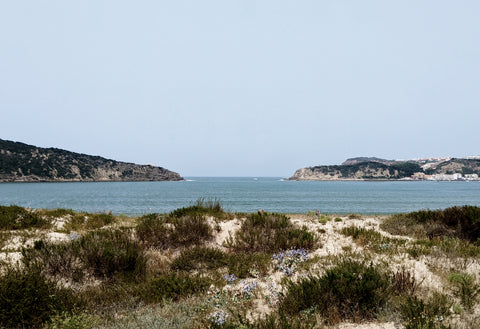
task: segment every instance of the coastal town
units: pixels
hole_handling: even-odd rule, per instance
[[[480,180],[478,174],[468,174],[462,175],[461,173],[445,174],[440,174],[428,175],[424,173],[420,172],[418,172],[411,176],[412,177],[407,177],[400,180],[418,180],[441,181],[478,181]]]
[[[363,157],[349,158],[340,165],[320,165],[298,169],[289,180],[323,180],[327,181],[342,180],[392,180],[415,181],[480,181],[480,156],[467,156],[465,157],[440,157],[390,160],[374,157]]]
[[[463,174],[458,172],[427,175],[428,170],[436,167],[445,162],[449,161],[453,159],[452,157],[437,157],[435,158],[431,158],[413,159],[408,161],[413,161],[419,163],[425,172],[420,172],[416,173],[410,177],[403,178],[402,180],[418,180],[441,181],[479,181],[479,175],[475,173]],[[480,156],[468,156],[459,159],[472,160],[480,160]]]

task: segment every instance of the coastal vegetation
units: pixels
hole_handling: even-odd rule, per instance
[[[0,328],[259,328],[343,328],[348,322],[370,328],[475,328],[480,320],[480,228],[480,208],[471,206],[454,207],[441,210],[425,210],[388,216],[330,215],[313,213],[291,215],[263,212],[240,214],[225,211],[218,200],[201,199],[189,206],[164,214],[148,214],[138,218],[101,214],[81,213],[66,209],[36,210],[15,206],[0,206]]]

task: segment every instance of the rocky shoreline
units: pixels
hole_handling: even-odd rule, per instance
[[[152,165],[141,165],[108,159],[101,157],[82,154],[54,148],[42,148],[17,142],[0,140],[0,182],[110,182],[157,181],[178,181],[185,180],[178,173]]]
[[[480,159],[460,159],[450,158],[446,160],[435,162],[431,162],[420,160],[411,160],[403,161],[385,160],[374,158],[357,158],[361,160],[349,159],[340,165],[322,165],[302,168],[297,170],[288,180],[303,181],[362,181],[366,180],[371,181],[406,180],[478,180],[480,173]]]

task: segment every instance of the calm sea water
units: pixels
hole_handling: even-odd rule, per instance
[[[0,205],[16,204],[22,206],[36,208],[68,208],[79,211],[99,212],[110,211],[116,214],[137,215],[154,212],[165,213],[180,207],[188,206],[201,197],[220,199],[225,209],[232,211],[251,212],[261,209],[285,213],[304,213],[310,210],[318,209],[322,212],[343,214],[352,213],[375,214],[386,214],[426,209],[437,209],[466,204],[480,206],[480,182],[409,182],[395,181],[375,182],[365,181],[343,182],[309,182],[283,181],[279,178],[217,178],[202,177],[180,182],[117,182],[99,183],[95,182],[83,183],[0,183]]]

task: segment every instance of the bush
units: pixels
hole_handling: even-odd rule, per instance
[[[461,207],[453,207],[442,210],[424,210],[403,214],[399,214],[392,216],[385,221],[381,226],[385,230],[393,234],[398,234],[413,235],[419,237],[423,237],[425,233],[428,238],[441,237],[456,237],[469,240],[474,243],[480,238],[480,208],[475,206],[470,206],[466,205]]]
[[[24,208],[14,205],[10,206],[0,206],[0,229],[5,230],[15,230],[31,228],[39,228],[48,227],[49,223],[43,219],[37,214],[33,212],[29,211]]]
[[[29,267],[22,269],[17,269],[9,268],[0,278],[0,327],[11,328],[36,328],[41,326],[52,315],[58,310],[64,310],[73,307],[73,302],[74,298],[68,291],[57,289],[54,283],[46,279],[41,273],[39,268],[35,267]]]
[[[168,247],[169,241],[169,236],[171,229],[167,224],[166,219],[162,216],[158,214],[149,214],[143,216],[139,218],[139,222],[136,228],[136,232],[138,239],[148,246],[152,247],[163,248]]]
[[[172,246],[179,247],[181,246],[186,247],[194,245],[199,245],[213,238],[213,230],[212,228],[204,216],[200,215],[195,215],[191,216],[186,216],[175,219],[173,222],[174,229],[170,233],[170,243]]]
[[[348,318],[355,321],[374,318],[377,311],[385,305],[387,299],[388,277],[371,264],[367,266],[364,262],[358,262],[353,260],[345,259],[332,269],[327,270],[323,277],[315,277],[311,276],[297,283],[289,282],[287,286],[287,291],[279,306],[280,312],[293,315],[305,310],[316,308],[328,323],[334,324]]]
[[[61,244],[46,243],[44,242],[35,244],[36,248],[25,250],[23,252],[23,261],[26,265],[35,264],[41,265],[45,272],[51,275],[67,276],[76,281],[82,279],[86,272],[90,273],[99,278],[105,278],[109,279],[119,275],[132,278],[142,277],[145,273],[146,258],[139,243],[131,239],[128,232],[117,230],[99,230],[87,234],[77,239]]]
[[[298,248],[311,249],[316,245],[317,239],[305,226],[298,228],[292,224],[289,218],[285,215],[272,213],[263,213],[259,212],[254,214],[249,214],[244,221],[241,227],[235,234],[235,241],[229,241],[230,246],[238,251],[253,252],[259,252],[272,253],[281,250],[285,250],[293,248]]]
[[[171,263],[171,269],[179,271],[190,271],[215,270],[221,268],[227,268],[228,272],[239,278],[245,278],[254,275],[266,275],[271,263],[271,256],[263,253],[226,253],[220,250],[214,248],[202,247],[196,247],[185,250]]]
[[[385,252],[392,251],[398,244],[406,242],[404,240],[391,238],[383,236],[382,234],[375,230],[354,226],[350,226],[348,227],[344,227],[341,231],[341,233],[347,236],[351,236],[354,241],[360,245],[370,248],[378,252]]]
[[[70,215],[70,216],[74,216],[75,214],[75,212],[71,209],[67,209],[60,208],[56,209],[42,209],[36,210],[37,213],[44,216],[51,218],[58,218]]]
[[[211,285],[211,281],[207,278],[203,278],[199,276],[190,276],[187,274],[173,272],[171,273],[162,275],[151,279],[144,285],[139,294],[141,299],[146,302],[153,303],[163,302],[165,299],[178,300],[183,297],[199,293],[203,293],[207,291],[208,287]]]
[[[225,253],[218,249],[205,247],[198,247],[198,246],[191,249],[184,250],[172,263],[170,267],[174,270],[181,270],[186,271],[199,270],[203,269],[212,270],[227,266],[229,262],[229,256]]]
[[[229,254],[228,261],[227,265],[229,273],[234,274],[239,278],[243,278],[255,276],[264,276],[267,274],[268,270],[271,265],[271,255],[264,253],[245,253],[241,252],[239,253],[235,253]]]
[[[98,277],[103,277],[110,278],[119,273],[123,274],[143,276],[145,272],[146,258],[140,245],[129,237],[128,233],[118,230],[102,230],[90,233],[79,239],[78,243],[80,247],[80,255],[82,259],[91,271]]]
[[[194,245],[199,245],[213,238],[213,230],[204,215],[188,215],[177,218],[166,218],[156,214],[152,214],[141,217],[136,229],[138,238],[148,247],[164,248],[175,247],[188,247]]]
[[[171,218],[179,218],[187,216],[211,216],[220,219],[224,218],[229,217],[227,213],[222,209],[221,202],[217,199],[213,199],[199,198],[194,205],[187,207],[180,208],[173,211],[168,215]]]
[[[45,329],[90,329],[94,327],[98,322],[98,318],[90,315],[85,312],[76,313],[74,312],[68,312],[64,311],[52,317],[48,324],[45,327]]]
[[[94,214],[86,213],[74,213],[69,221],[65,227],[66,229],[70,230],[93,229],[97,229],[110,224],[115,221],[115,217],[110,213],[92,213]]]
[[[449,309],[451,305],[448,301],[447,296],[436,293],[426,302],[416,296],[414,297],[407,297],[400,310],[402,315],[406,321],[405,326],[406,329],[425,329],[448,328],[441,324],[444,317],[448,316],[450,313]]]
[[[477,298],[480,293],[480,286],[475,283],[475,276],[464,273],[453,273],[449,275],[449,280],[454,286],[454,292],[456,296],[460,298],[462,306],[464,306],[467,310],[471,310],[475,304]]]
[[[391,275],[391,284],[392,292],[396,295],[402,295],[413,296],[419,286],[419,283],[417,283],[414,275],[409,271],[402,267],[402,269],[396,272]]]

